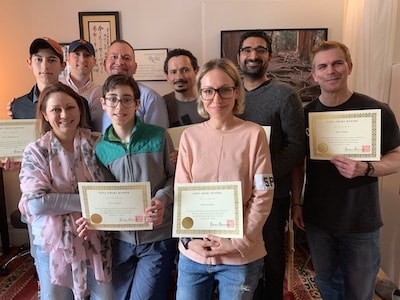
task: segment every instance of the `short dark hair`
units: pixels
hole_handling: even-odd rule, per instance
[[[133,79],[135,78],[122,74],[114,74],[116,75],[111,75],[108,77],[103,85],[102,89],[103,97],[111,90],[115,89],[118,85],[124,86],[128,86],[132,89],[134,96],[135,100],[141,99],[140,98],[140,91],[137,82]]]
[[[168,74],[168,64],[169,60],[173,57],[182,56],[187,56],[190,60],[192,66],[195,71],[197,71],[199,68],[198,62],[196,57],[188,50],[180,48],[178,48],[168,51],[167,56],[164,63],[164,73],[167,74]]]
[[[267,35],[265,31],[259,30],[255,30],[253,31],[247,31],[245,32],[241,35],[239,44],[238,53],[240,53],[240,50],[243,46],[243,42],[248,38],[253,37],[260,38],[264,39],[267,45],[268,50],[269,54],[272,54],[272,42],[270,36]]]
[[[40,94],[38,100],[38,108],[36,112],[36,118],[38,121],[38,126],[37,130],[40,135],[42,135],[48,131],[51,130],[51,126],[48,121],[45,120],[43,114],[46,110],[49,97],[54,93],[63,93],[73,98],[76,102],[78,106],[80,113],[80,121],[77,127],[89,128],[86,117],[86,110],[83,101],[88,101],[82,97],[78,94],[70,87],[59,82],[54,84],[46,86]]]
[[[121,43],[119,44],[124,44],[128,45],[131,49],[134,54],[135,52],[133,46],[128,42],[125,40],[121,39],[117,39],[113,41],[112,41],[110,45],[109,44],[109,48],[114,44]]]

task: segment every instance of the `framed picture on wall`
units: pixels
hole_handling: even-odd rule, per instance
[[[88,41],[92,43],[94,47],[96,55],[96,65],[93,69],[92,74],[92,80],[102,85],[107,77],[107,75],[103,67],[103,62],[108,48],[112,41],[120,38],[119,12],[113,11],[108,12],[78,12],[79,20],[80,38]]]
[[[140,81],[162,81],[166,80],[166,76],[164,72],[164,62],[167,56],[168,50],[167,48],[155,48],[153,49],[135,49],[135,57],[137,64],[137,68],[136,72],[134,76],[135,80]]]
[[[328,28],[307,28],[305,29],[259,29],[237,30],[227,30],[221,31],[221,57],[227,57],[237,64],[237,57],[240,40],[242,34],[247,31],[260,30],[264,31],[270,37],[272,44],[272,53],[268,68],[268,76],[287,83],[294,87],[300,96],[303,102],[308,102],[316,98],[319,94],[319,87],[313,80],[311,76],[311,63],[309,57],[309,53],[314,45],[328,38]]]
[[[65,63],[67,61],[67,57],[69,53],[69,43],[60,43],[60,45],[63,51],[63,55],[64,61]],[[69,74],[70,70],[70,66],[67,62],[64,70],[60,73],[59,78],[60,79],[64,79]]]

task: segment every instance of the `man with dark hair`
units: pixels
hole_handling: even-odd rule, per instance
[[[197,92],[195,88],[195,78],[199,68],[196,57],[189,50],[177,48],[168,52],[164,65],[164,70],[168,82],[174,90],[174,91],[163,96],[167,105],[169,120],[169,127],[174,127],[196,123],[206,120],[197,113]]]
[[[272,166],[275,183],[275,190],[272,210],[263,229],[263,234],[267,255],[265,259],[264,274],[255,295],[255,299],[272,299],[276,300],[283,299],[283,285],[285,270],[285,228],[288,218],[291,199],[291,172],[295,165],[302,161],[304,153],[304,116],[301,101],[294,89],[287,84],[268,77],[267,72],[272,52],[271,41],[264,31],[251,31],[244,33],[241,37],[237,57],[239,66],[243,76],[243,80],[246,93],[246,103],[245,110],[241,117],[246,120],[252,121],[261,125],[271,127],[270,147]]]

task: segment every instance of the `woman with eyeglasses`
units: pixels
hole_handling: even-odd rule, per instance
[[[175,179],[175,183],[192,183],[241,181],[243,208],[243,238],[224,238],[209,234],[201,238],[182,238],[179,247],[180,253],[178,267],[177,299],[213,299],[215,290],[217,291],[220,299],[251,299],[256,288],[263,265],[263,258],[266,254],[262,234],[262,228],[270,212],[273,196],[273,180],[269,149],[266,135],[262,127],[254,123],[242,120],[234,115],[242,113],[244,106],[244,91],[238,70],[229,59],[216,59],[208,62],[201,68],[196,79],[196,86],[199,92],[198,105],[198,113],[209,120],[194,125],[184,131],[181,137]]]
[[[41,137],[27,146],[24,150],[20,174],[20,186],[22,194],[19,206],[22,215],[32,227],[34,250],[35,264],[39,279],[41,299],[85,299],[90,293],[90,299],[112,299],[111,270],[111,252],[112,234],[102,231],[94,231],[89,240],[79,237],[75,221],[81,217],[81,208],[78,190],[78,182],[106,181],[112,179],[108,172],[97,161],[94,149],[102,134],[93,132],[87,129],[84,104],[80,96],[69,87],[60,82],[45,88],[40,94],[36,115]]]

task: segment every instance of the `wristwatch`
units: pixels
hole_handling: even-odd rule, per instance
[[[373,174],[375,170],[374,167],[371,162],[366,162],[367,164],[367,168],[364,175],[367,176],[369,176]]]
[[[181,238],[181,242],[185,249],[188,250],[188,245],[191,240],[192,242],[192,238]]]

